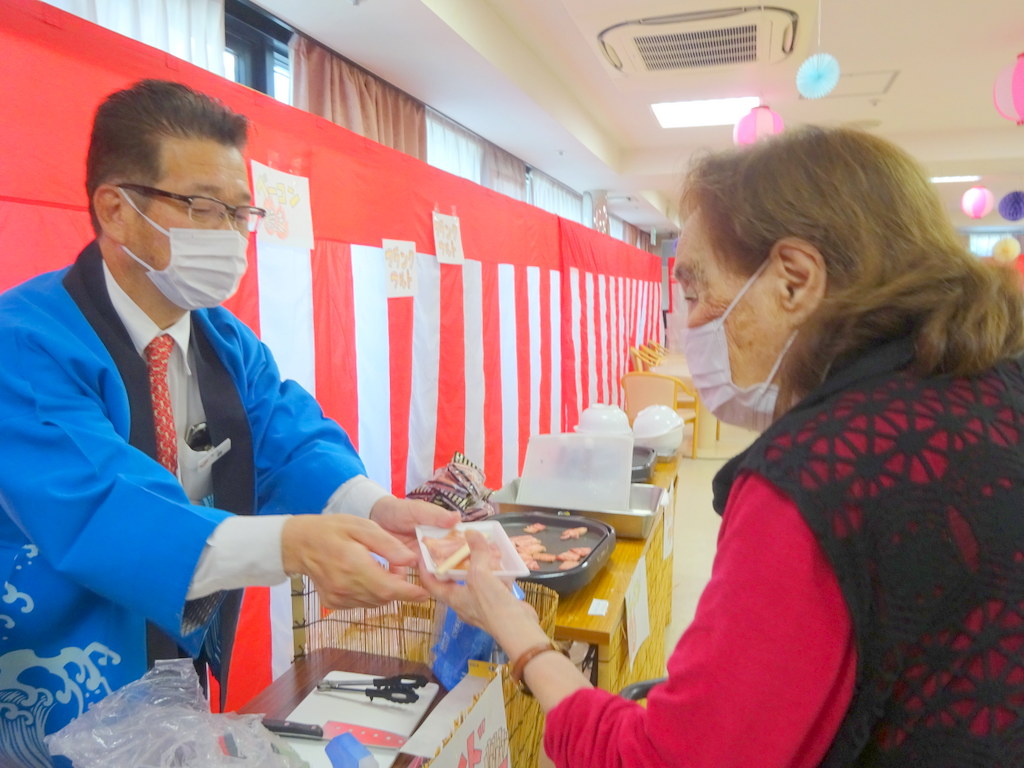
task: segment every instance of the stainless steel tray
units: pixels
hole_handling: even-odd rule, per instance
[[[650,532],[665,490],[658,485],[635,483],[630,486],[630,509],[625,511],[603,510],[581,510],[516,504],[519,480],[517,477],[490,496],[489,500],[498,506],[498,513],[524,513],[532,511],[538,511],[577,515],[604,522],[611,526],[619,538],[645,539]]]

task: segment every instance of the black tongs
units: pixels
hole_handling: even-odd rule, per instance
[[[323,679],[317,686],[317,690],[321,692],[363,692],[369,699],[379,698],[398,703],[414,703],[420,698],[415,689],[426,686],[427,682],[426,676],[415,674],[411,675],[377,678],[369,680],[335,680]]]

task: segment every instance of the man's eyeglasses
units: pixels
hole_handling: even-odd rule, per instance
[[[232,206],[214,198],[201,195],[183,195],[143,185],[124,183],[116,185],[121,188],[149,196],[158,196],[182,202],[187,205],[190,220],[201,228],[213,228],[221,226],[226,220],[239,231],[253,232],[267,213],[265,209],[253,206]]]

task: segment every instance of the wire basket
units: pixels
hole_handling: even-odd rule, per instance
[[[398,601],[375,608],[360,608],[330,611],[322,607],[315,587],[303,577],[292,580],[296,658],[323,648],[336,648],[376,654],[430,665],[444,606],[438,607],[433,598],[421,603]],[[510,679],[508,665],[500,667],[513,768],[536,768],[540,754],[543,729],[543,712],[534,698],[521,693]],[[519,582],[528,603],[535,609],[541,626],[549,637],[553,637],[558,601],[558,594],[547,587],[527,582]],[[419,584],[418,574],[411,570],[407,577],[410,582]]]

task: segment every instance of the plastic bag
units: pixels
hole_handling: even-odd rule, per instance
[[[448,464],[437,469],[432,478],[407,494],[408,498],[419,499],[459,512],[463,521],[471,521],[483,519],[495,515],[495,509],[488,499],[493,492],[484,485],[484,476],[482,470],[474,464],[461,452],[457,452]]]
[[[434,655],[432,670],[435,676],[449,691],[467,674],[470,660],[478,660],[504,664],[507,660],[503,652],[490,635],[483,630],[462,621],[450,607],[444,607],[443,612],[438,606],[441,617],[437,643],[432,648]],[[513,592],[520,600],[525,599],[525,594],[519,585],[513,582],[511,586]]]
[[[191,659],[160,661],[140,679],[112,693],[59,731],[44,738],[50,753],[70,758],[76,768],[115,766],[126,768],[212,768],[243,766],[247,768],[300,768],[307,765],[282,741],[264,728],[259,715],[211,714]]]

